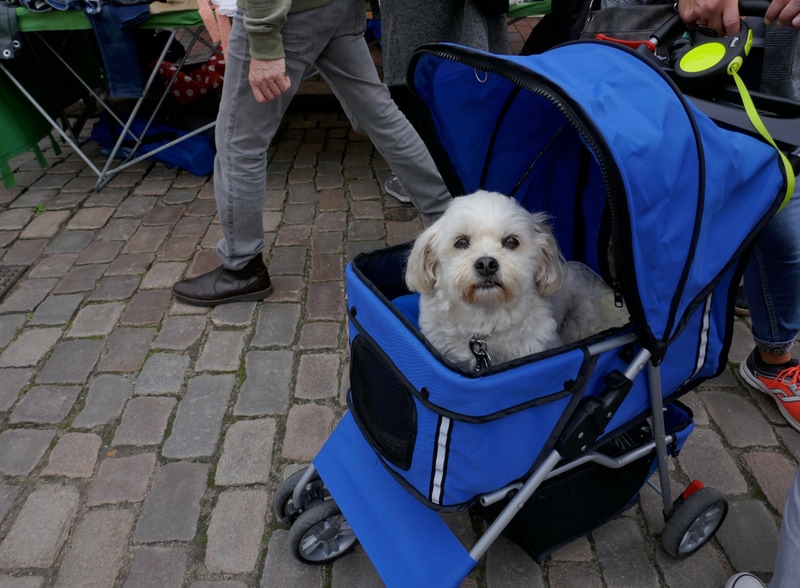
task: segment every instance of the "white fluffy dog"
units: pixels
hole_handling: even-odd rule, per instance
[[[623,326],[627,321],[627,312],[615,306],[613,290],[585,265],[575,262],[565,262],[544,214],[527,212],[515,199],[495,192],[480,191],[471,195],[455,198],[442,217],[425,230],[416,240],[408,261],[405,278],[409,289],[421,293],[419,321],[422,333],[448,359],[462,365],[479,369],[582,339],[613,326]]]

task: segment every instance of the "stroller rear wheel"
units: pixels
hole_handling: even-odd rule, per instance
[[[666,523],[662,536],[662,545],[667,552],[674,557],[683,558],[690,555],[699,549],[709,541],[723,523],[728,511],[728,503],[723,494],[712,488],[704,487],[697,490],[677,504],[672,514]]]
[[[335,560],[347,553],[356,544],[357,539],[352,529],[336,503],[332,500],[325,500],[312,505],[295,520],[289,532],[288,540],[293,556],[301,562],[312,564],[326,564]]]

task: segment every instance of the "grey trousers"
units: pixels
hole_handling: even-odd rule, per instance
[[[366,21],[363,2],[359,0],[335,0],[319,8],[290,14],[283,32],[287,76],[291,79],[291,88],[272,102],[257,103],[248,82],[250,57],[247,38],[240,15],[234,18],[227,52],[225,78],[216,129],[217,154],[214,171],[214,188],[223,236],[217,248],[222,263],[227,269],[238,270],[264,249],[262,214],[267,182],[267,150],[293,97],[310,68],[315,65],[340,102],[355,131],[367,135],[401,181],[416,207],[427,221],[434,220],[443,213],[451,197],[424,143],[391,98],[387,87],[380,81],[364,36]]]
[[[794,481],[788,495],[782,521],[774,570],[774,574],[769,585],[770,588],[796,588],[799,582],[800,574],[800,468],[798,468]]]

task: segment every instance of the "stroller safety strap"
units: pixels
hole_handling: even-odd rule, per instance
[[[477,564],[435,510],[428,508],[409,493],[389,474],[359,430],[350,412],[347,412],[314,460],[314,465],[387,586],[431,588],[457,587]]]

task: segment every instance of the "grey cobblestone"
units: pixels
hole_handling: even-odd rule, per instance
[[[121,415],[126,402],[132,393],[133,386],[129,380],[122,376],[104,374],[99,376],[91,383],[83,409],[72,422],[72,426],[78,428],[90,428],[105,424]]]
[[[123,566],[127,555],[127,542],[136,514],[129,510],[97,510],[88,512],[77,528],[59,570],[55,587],[71,588],[77,586],[84,588],[104,588],[114,585],[115,580]]]
[[[211,313],[211,317],[212,323],[216,326],[227,326],[248,327],[252,322],[255,309],[255,304],[251,302],[239,302],[215,307]]]
[[[136,551],[131,569],[123,588],[148,588],[152,587],[173,588],[180,588],[186,567],[187,559],[186,548],[181,546],[161,547],[142,546]]]
[[[3,380],[0,384],[0,411],[8,411],[16,402],[22,389],[30,382],[34,374],[33,369],[11,368],[3,368]]]
[[[15,337],[25,323],[26,319],[25,315],[21,313],[16,314],[8,314],[2,315],[3,319],[0,323],[0,348],[6,347]]]
[[[96,240],[81,252],[75,262],[76,265],[94,264],[101,263],[108,263],[113,261],[117,257],[118,253],[122,246],[121,242]]]
[[[101,462],[95,481],[89,491],[87,506],[95,506],[103,504],[136,503],[144,500],[151,476],[154,470],[156,462],[156,455],[152,453],[143,453],[127,457],[109,458]]]
[[[174,462],[161,467],[156,473],[151,490],[145,500],[133,537],[136,543],[145,543],[161,541],[189,541],[195,536],[200,510],[200,500],[205,491],[209,468],[207,464],[183,462]]]
[[[754,500],[742,500],[731,503],[725,524],[717,532],[716,536],[729,558],[734,569],[741,571],[762,572],[770,572],[773,568],[777,546],[778,528],[773,517],[767,510],[762,503]]]
[[[142,368],[150,348],[150,344],[156,335],[156,329],[152,328],[118,327],[110,335],[107,340],[105,353],[98,366],[98,370],[102,372],[121,372],[126,373],[137,372]]]
[[[678,459],[682,467],[686,472],[690,479],[701,479],[708,485],[716,488],[727,495],[740,495],[747,491],[747,485],[735,462],[725,450],[716,434],[709,429],[697,429],[686,443]]]
[[[79,292],[84,292],[93,290],[99,278],[103,275],[107,268],[104,264],[94,264],[92,265],[73,267],[54,288],[53,292],[57,294],[65,294]]]
[[[762,451],[755,451],[744,454],[744,460],[747,468],[758,481],[762,491],[773,508],[782,515],[787,497],[797,471],[797,465],[779,453]]]
[[[189,356],[167,353],[157,353],[150,356],[145,363],[139,376],[136,381],[134,390],[136,394],[144,395],[165,394],[177,394],[182,387],[184,378],[190,362]]]
[[[240,358],[244,349],[244,341],[247,331],[237,330],[212,330],[209,334],[200,356],[195,364],[195,371],[230,372],[239,369]]]
[[[55,349],[38,374],[37,381],[43,383],[82,384],[86,382],[92,370],[97,363],[105,343],[101,340],[90,339],[62,341]]]
[[[295,396],[299,398],[314,399],[335,398],[338,393],[338,377],[341,360],[338,354],[308,354],[301,356],[297,374],[297,381],[295,389]]]
[[[31,493],[0,546],[0,567],[43,568],[52,565],[69,532],[70,526],[79,509],[79,492],[71,486],[51,485],[43,485]]]
[[[274,420],[270,419],[256,419],[239,421],[231,425],[226,432],[222,453],[219,460],[214,483],[221,486],[267,483],[270,475],[273,449],[276,427]]]
[[[2,524],[6,516],[11,508],[14,501],[21,491],[20,487],[4,484],[0,484],[0,524]]]
[[[80,253],[91,243],[95,236],[95,232],[88,230],[69,230],[62,233],[52,241],[48,249],[48,253]]]
[[[222,423],[234,385],[234,378],[230,375],[208,375],[193,377],[189,382],[186,394],[179,404],[171,434],[164,443],[162,453],[165,457],[176,459],[211,456],[215,451],[219,438]]]
[[[708,390],[703,393],[704,402],[709,412],[722,431],[727,442],[736,447],[761,446],[773,446],[778,443],[770,426],[758,417],[758,408],[746,398],[738,395],[727,392]]]
[[[287,545],[288,530],[279,529],[272,533],[268,545],[267,554],[260,585],[261,588],[270,588],[274,586],[290,586],[298,588],[321,588],[323,584],[323,571],[321,567],[304,565],[293,558]]]
[[[128,299],[134,294],[140,283],[140,278],[137,276],[109,276],[99,280],[95,289],[88,298],[91,301],[108,301]]]
[[[284,458],[296,461],[307,462],[312,460],[333,430],[334,416],[333,410],[326,406],[309,404],[291,407],[287,418],[286,431],[282,452]]]
[[[4,313],[13,312],[29,312],[34,310],[40,302],[46,298],[56,284],[57,280],[53,278],[43,278],[39,279],[31,279],[23,280],[15,290],[5,297],[0,307],[0,312]],[[3,259],[8,264],[12,264],[8,258]]]
[[[619,518],[610,522],[592,533],[596,543],[598,558],[606,580],[610,585],[619,586],[648,586],[657,585],[658,578],[645,553],[639,547],[643,539],[641,532],[634,520]]]
[[[265,304],[261,306],[258,316],[255,334],[251,343],[252,347],[288,346],[295,340],[301,309],[299,304]]]
[[[36,309],[29,322],[30,325],[60,325],[68,323],[70,321],[85,297],[85,294],[68,294],[66,295],[52,295],[46,298]]]
[[[58,476],[63,476],[71,478],[88,478],[92,476],[97,459],[98,452],[102,444],[102,439],[97,434],[83,433],[67,433],[59,439],[58,443],[52,451],[47,465],[43,470],[41,475]]]
[[[163,440],[165,431],[172,411],[177,402],[174,398],[166,397],[137,397],[128,401],[120,423],[116,430],[112,443],[114,445],[126,445],[143,446],[160,444]]]
[[[253,416],[282,413],[289,405],[289,386],[291,379],[293,359],[292,351],[251,351],[245,354],[245,370],[246,378],[239,392],[237,401],[234,407],[234,415]]]
[[[229,490],[221,493],[214,508],[209,525],[205,562],[208,569],[213,573],[248,573],[254,570],[259,556],[260,546],[268,503],[267,492],[259,490]]]
[[[170,316],[165,319],[161,329],[153,344],[153,348],[159,349],[184,350],[195,344],[201,337],[205,329],[206,321],[204,317],[194,316]]]
[[[11,576],[3,574],[0,574],[0,588],[41,588],[44,586],[45,578],[40,576]]]
[[[44,257],[37,263],[35,267],[30,270],[29,276],[33,278],[62,277],[66,275],[77,258],[77,254],[71,253],[58,253]]]
[[[8,429],[0,433],[0,473],[9,476],[27,475],[34,469],[46,452],[51,441],[55,436],[55,432],[51,430],[23,429],[18,428],[16,429]]]
[[[112,332],[118,321],[124,309],[124,304],[120,302],[108,302],[110,303],[92,304],[87,306],[80,310],[74,320],[70,329],[66,334],[70,337],[88,337],[107,336]]]
[[[76,386],[34,386],[28,391],[9,416],[9,422],[14,423],[28,422],[33,423],[57,423],[63,420],[70,411],[80,392],[80,388]]]
[[[47,211],[36,217],[27,224],[19,236],[24,239],[47,238],[51,238],[56,235],[65,221],[71,217],[69,211]]]

